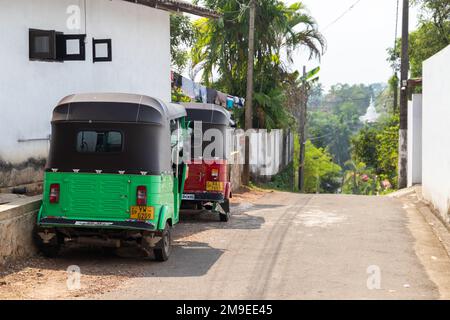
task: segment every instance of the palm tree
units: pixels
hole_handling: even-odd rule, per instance
[[[284,100],[279,91],[286,74],[288,64],[292,63],[292,57],[295,50],[301,47],[306,48],[309,52],[309,58],[322,56],[325,46],[325,40],[318,30],[315,21],[307,12],[303,4],[298,2],[288,6],[280,0],[258,0],[256,9],[255,30],[255,64],[254,68],[255,80],[255,105],[260,115],[257,119],[264,122],[258,125],[262,127],[271,127],[286,124],[285,115],[277,109],[284,109]],[[215,85],[231,94],[245,96],[248,46],[248,6],[249,0],[204,0],[205,5],[221,12],[223,16],[216,20],[200,19],[194,22],[197,32],[197,41],[192,51],[193,66],[202,65],[203,77],[204,82],[210,85],[213,81],[212,76],[217,73],[219,78]],[[281,121],[274,119],[277,112],[280,116]],[[286,56],[283,62],[282,56]]]
[[[344,165],[349,169],[345,173],[343,181],[343,185],[351,185],[352,194],[368,194],[367,190],[364,190],[364,185],[360,181],[361,176],[366,175],[371,175],[371,170],[367,168],[366,164],[362,162],[356,163],[352,160],[348,160]]]

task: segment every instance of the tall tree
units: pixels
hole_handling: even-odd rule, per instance
[[[414,0],[412,4],[420,5],[419,25],[417,29],[409,33],[409,53],[411,77],[415,78],[422,76],[422,65],[423,61],[429,58],[450,44],[450,0]],[[394,48],[388,48],[388,61],[394,69],[398,70],[400,58],[401,39],[398,39]]]
[[[422,23],[431,22],[434,26],[439,36],[440,41],[448,46],[450,43],[450,27],[449,23],[450,17],[450,0],[413,0],[413,4],[419,4],[421,7],[420,19]]]
[[[295,3],[289,6],[278,0],[261,0],[257,2],[255,15],[254,92],[254,102],[253,123],[254,127],[272,127],[286,126],[286,122],[277,119],[277,109],[284,109],[284,92],[282,83],[287,73],[286,64],[292,63],[292,54],[299,47],[308,48],[310,57],[321,55],[325,46],[325,41],[320,33],[314,20],[306,11],[303,3]],[[214,81],[212,77],[216,72],[219,76],[218,85],[229,93],[241,96],[246,96],[248,39],[249,31],[249,0],[241,2],[233,0],[205,0],[204,4],[221,12],[224,16],[217,20],[200,19],[195,22],[198,38],[197,42],[193,49],[193,64],[202,64],[204,82],[208,84]],[[281,58],[285,55],[286,59]],[[282,93],[280,98],[280,89]]]
[[[171,56],[171,60],[172,68],[176,71],[180,73],[184,71],[187,66],[189,62],[189,55],[188,48],[193,45],[195,33],[193,26],[189,17],[179,14],[170,14],[170,29],[171,35],[170,42]]]

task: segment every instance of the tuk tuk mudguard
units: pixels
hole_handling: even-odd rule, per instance
[[[157,227],[157,230],[160,231],[164,230],[167,220],[171,217],[167,217],[168,206],[162,206],[159,215],[159,219]]]
[[[42,212],[43,208],[43,204],[41,204],[37,217],[36,225],[37,224],[39,224],[39,222],[41,219]]]

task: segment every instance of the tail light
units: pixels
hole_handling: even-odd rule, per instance
[[[138,206],[146,206],[147,204],[147,188],[144,186],[138,186],[137,189],[137,195],[136,202]]]
[[[59,203],[60,193],[60,185],[58,184],[51,184],[50,189],[49,198],[49,202],[52,203]]]
[[[211,177],[215,180],[217,180],[219,176],[219,169],[215,168],[216,169],[212,169],[211,172]]]

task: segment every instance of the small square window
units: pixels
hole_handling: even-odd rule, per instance
[[[112,40],[110,39],[93,39],[93,62],[108,62],[112,61]]]
[[[43,30],[29,29],[29,59],[32,60],[50,60],[48,61],[56,60],[56,32],[51,30]]]
[[[63,55],[63,60],[72,61],[81,61],[85,60],[85,41],[86,35],[83,34],[79,35],[64,35],[62,41],[64,41],[63,46],[62,44],[64,54]]]

